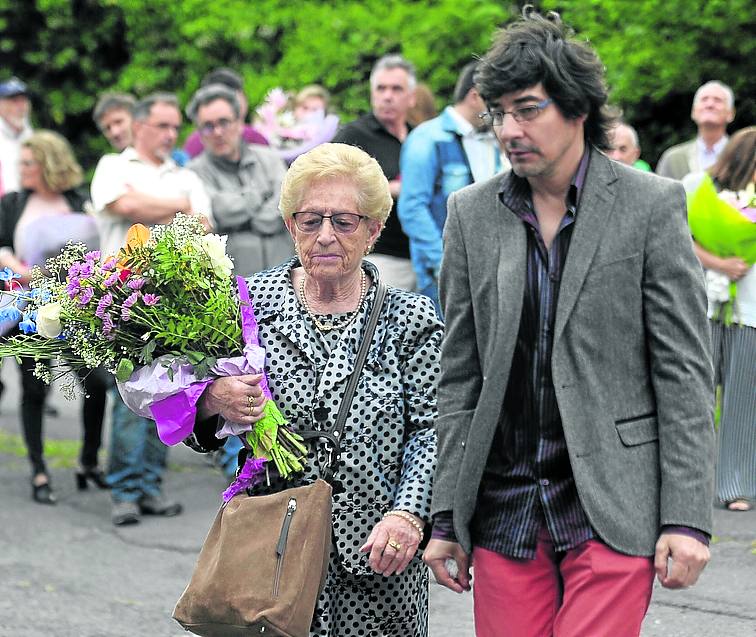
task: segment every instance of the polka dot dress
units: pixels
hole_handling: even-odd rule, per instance
[[[432,427],[436,414],[436,395],[442,327],[428,298],[391,288],[377,326],[343,433],[338,467],[333,482],[333,545],[325,588],[319,600],[311,628],[311,637],[427,637],[428,574],[417,554],[403,574],[386,577],[372,573],[366,555],[358,551],[385,512],[394,509],[406,510],[428,521],[430,517],[431,483],[435,467],[436,437]],[[291,283],[291,269],[299,265],[295,258],[285,264],[248,280],[265,354],[271,394],[295,430],[328,429],[334,422],[374,298],[375,286],[370,287],[364,306],[352,323],[337,332],[321,334],[300,306]],[[327,461],[325,445],[311,443],[307,470],[294,484],[311,483]],[[365,268],[373,281],[377,280],[377,270],[366,261]],[[292,485],[278,480],[271,485],[272,490]],[[314,410],[328,418],[317,422]]]

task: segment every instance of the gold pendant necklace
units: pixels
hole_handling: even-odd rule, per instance
[[[367,291],[367,278],[364,270],[361,270],[360,295],[359,301],[357,307],[352,311],[348,313],[341,319],[337,321],[321,321],[314,313],[311,309],[305,295],[305,276],[302,277],[299,288],[301,304],[307,314],[313,322],[318,330],[322,332],[328,332],[334,330],[339,330],[345,328],[355,319],[365,300]]]

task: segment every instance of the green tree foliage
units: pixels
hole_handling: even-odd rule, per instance
[[[695,137],[695,124],[689,119],[695,89],[708,80],[717,79],[732,87],[736,97],[737,117],[730,127],[732,131],[753,124],[756,119],[756,106],[754,102],[756,71],[756,41],[753,36],[753,2],[746,0],[543,0],[541,8],[559,11],[563,18],[596,47],[606,68],[612,101],[623,109],[625,118],[637,128],[640,134],[644,157],[655,162],[667,146]]]
[[[90,119],[97,96],[105,90],[121,90],[143,96],[155,90],[175,91],[185,104],[206,72],[220,65],[234,67],[245,77],[248,96],[254,106],[275,85],[293,91],[308,83],[321,83],[333,93],[335,107],[347,120],[367,110],[369,102],[368,75],[373,62],[384,53],[400,52],[416,64],[419,78],[434,89],[439,107],[449,101],[458,70],[470,59],[487,51],[494,31],[519,13],[518,3],[493,0],[214,0],[0,0],[0,68],[21,76],[34,89],[35,125],[57,129],[71,139],[85,168],[90,168],[107,146]],[[542,9],[555,9],[597,48],[606,66],[613,99],[642,133],[644,156],[654,161],[663,147],[692,135],[689,113],[693,91],[703,81],[716,77],[732,85],[739,99],[736,128],[754,122],[754,45],[749,33],[750,2],[743,0],[543,0]]]

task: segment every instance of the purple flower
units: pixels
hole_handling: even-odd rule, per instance
[[[223,501],[227,502],[243,490],[250,488],[261,482],[264,478],[266,458],[249,458],[248,456],[243,467],[235,481],[223,492]]]
[[[101,266],[102,271],[107,272],[111,271],[116,268],[117,261],[115,257],[108,257],[105,261]]]
[[[85,254],[85,259],[88,261],[99,261],[101,256],[101,255],[100,251],[96,250],[95,251],[91,251]]]
[[[66,290],[68,295],[70,299],[74,299],[81,290],[80,286],[80,282],[78,278],[71,278],[66,286]]]
[[[102,322],[102,331],[105,336],[108,337],[112,336],[112,333],[114,328],[114,324],[112,319],[110,315],[106,313],[103,317]]]
[[[80,266],[79,274],[81,278],[89,278],[94,272],[94,266],[92,262],[87,261]]]
[[[123,307],[121,310],[121,319],[124,321],[129,321],[131,316],[130,313],[130,309],[127,307]]]
[[[143,287],[146,282],[144,278],[134,278],[127,281],[127,286],[132,290],[139,290]]]
[[[94,291],[92,287],[87,287],[82,290],[78,300],[79,306],[82,307],[86,306],[90,301],[94,295]]]
[[[119,275],[118,272],[115,272],[109,276],[103,281],[103,285],[106,287],[110,287],[116,283],[119,279]]]
[[[81,263],[73,263],[70,267],[68,272],[69,278],[74,279],[79,277],[81,270]]]
[[[142,300],[145,306],[153,306],[157,304],[160,299],[160,296],[151,293],[143,294]]]
[[[112,305],[113,299],[111,293],[107,293],[99,300],[97,308],[95,314],[98,318],[103,319],[106,312],[106,308]]]
[[[126,309],[131,308],[137,301],[140,295],[139,292],[134,292],[126,298],[121,306]]]

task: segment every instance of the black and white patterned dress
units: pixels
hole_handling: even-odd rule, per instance
[[[387,510],[402,509],[430,521],[431,484],[436,462],[436,435],[432,427],[436,416],[436,391],[443,328],[428,297],[390,288],[378,323],[343,434],[339,466],[334,478],[333,515],[334,543],[325,588],[318,602],[311,630],[311,637],[427,637],[428,574],[418,554],[402,574],[384,577],[369,570],[367,555],[358,551]],[[301,307],[291,282],[291,269],[299,265],[296,258],[283,265],[247,279],[259,326],[260,340],[266,351],[266,365],[272,395],[294,429],[328,429],[335,419],[375,295],[375,284],[369,290],[363,307],[356,319],[340,332],[321,333]],[[310,452],[307,472],[301,482],[310,482],[317,477],[318,466],[326,462],[325,449],[318,444]],[[317,424],[312,411],[324,406],[330,415],[329,421]],[[363,265],[374,282],[378,278],[377,270],[368,262]]]

